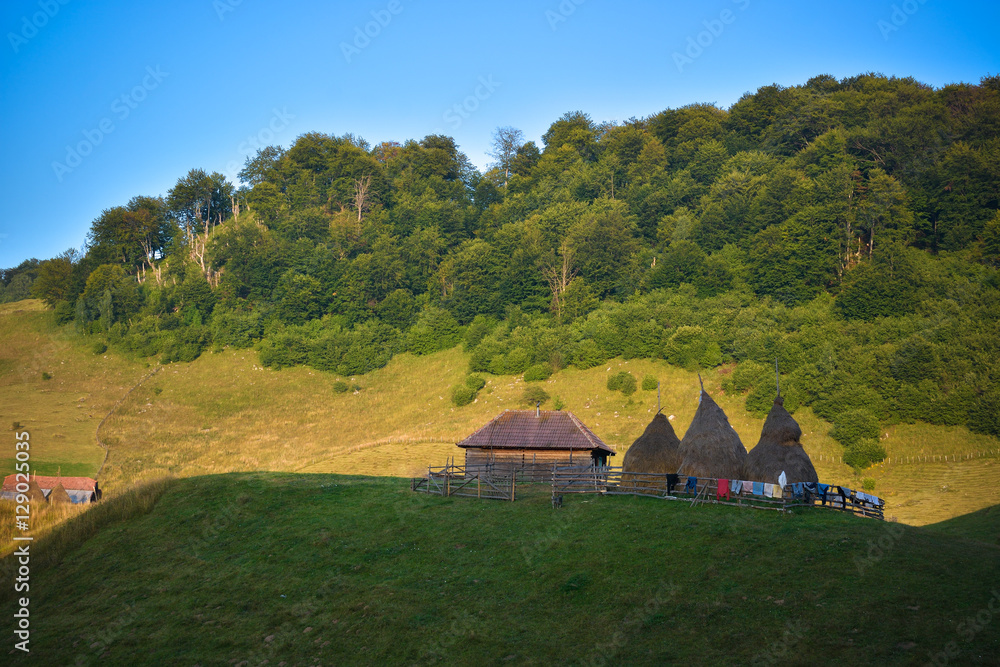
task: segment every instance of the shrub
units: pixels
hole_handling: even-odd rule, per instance
[[[570,354],[570,362],[579,369],[584,370],[595,367],[604,363],[609,357],[598,345],[593,339],[588,338],[579,342],[572,350]]]
[[[853,409],[837,414],[834,418],[831,436],[849,449],[864,441],[877,441],[880,432],[879,423],[876,417],[866,410],[860,409]]]
[[[92,346],[92,351],[95,355],[99,355],[104,354],[107,350],[107,345],[102,341],[96,341]]]
[[[739,363],[730,375],[725,377],[722,382],[723,389],[728,392],[744,392],[759,384],[764,384],[767,379],[771,379],[770,383],[773,387],[773,369],[753,360],[747,360]]]
[[[621,371],[609,377],[607,384],[607,389],[614,391],[621,391],[625,396],[630,396],[637,390],[637,382],[630,372],[626,371]]]
[[[466,386],[470,387],[473,391],[477,392],[484,387],[486,383],[484,378],[480,375],[476,374],[471,374],[465,378],[465,382]]]
[[[553,409],[558,411],[563,409],[565,407],[565,403],[561,397],[555,396],[553,404]]]
[[[547,380],[552,375],[553,371],[551,365],[548,363],[541,363],[530,366],[524,373],[524,380],[527,382],[534,382]]]
[[[864,478],[862,481],[862,488],[866,491],[874,491],[876,487],[876,483],[875,479],[871,478]]]
[[[657,389],[659,383],[657,378],[651,375],[645,375],[642,381],[641,388],[646,391],[651,391]]]
[[[550,398],[549,394],[546,392],[539,385],[530,385],[525,388],[521,398],[521,402],[526,405],[533,406],[540,403],[544,405]]]
[[[881,445],[878,440],[870,439],[862,439],[847,449],[844,456],[844,462],[857,470],[861,470],[866,468],[885,459],[886,455],[885,449]]]
[[[74,319],[74,305],[68,301],[63,300],[58,302],[55,306],[54,311],[55,319],[57,324],[62,325],[69,323]]]
[[[42,380],[46,381],[52,379],[53,376],[50,373],[46,372],[42,372],[41,376]]]
[[[747,396],[745,409],[755,416],[763,418],[771,410],[776,394],[775,388],[761,382],[753,388]],[[790,413],[794,413],[800,405],[800,398],[799,393],[794,386],[785,386],[783,382],[782,390],[783,406]]]
[[[338,394],[345,393],[349,390],[349,385],[342,380],[338,380],[333,383],[332,388],[333,392]]]
[[[455,406],[460,407],[470,404],[476,398],[476,393],[472,388],[465,384],[459,384],[452,387],[451,400]]]
[[[459,337],[459,325],[450,312],[438,307],[428,307],[421,312],[416,322],[410,330],[408,338],[408,347],[414,354],[423,355],[450,348],[457,344]]]

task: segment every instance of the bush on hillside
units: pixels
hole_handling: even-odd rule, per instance
[[[541,363],[530,366],[524,373],[524,380],[527,382],[534,382],[547,380],[553,374],[552,366],[548,363]]]
[[[466,386],[470,387],[472,390],[477,392],[485,386],[486,382],[482,376],[477,374],[471,374],[466,377],[465,382]]]
[[[836,440],[849,449],[863,441],[873,440],[877,442],[880,432],[880,428],[878,420],[874,415],[864,409],[853,409],[837,414],[833,420],[833,428],[830,434]]]
[[[342,380],[337,380],[332,384],[332,389],[334,393],[339,394],[346,393],[349,389],[348,383]]]
[[[641,388],[646,391],[651,391],[657,389],[659,382],[657,378],[651,375],[645,375],[642,381]]]
[[[419,315],[408,336],[408,349],[415,354],[424,355],[453,347],[459,342],[459,325],[450,312],[441,308],[431,306],[423,310]]]
[[[635,392],[637,387],[637,383],[634,376],[629,371],[621,371],[609,377],[607,383],[607,388],[612,391],[619,391],[627,396],[631,396]]]
[[[452,387],[451,398],[453,404],[458,407],[461,407],[472,403],[476,396],[476,392],[472,388],[465,384],[459,384]]]
[[[733,372],[723,378],[722,387],[724,391],[732,393],[742,393],[760,384],[766,384],[770,379],[770,386],[774,386],[774,373],[773,368],[752,360],[746,360],[738,363]]]
[[[868,439],[862,439],[857,442],[847,449],[844,455],[844,463],[859,471],[867,468],[876,463],[883,461],[886,456],[886,452],[878,440]]]
[[[538,385],[528,385],[525,389],[521,397],[521,403],[530,406],[534,406],[538,404],[544,405],[548,401],[550,397],[548,393]]]

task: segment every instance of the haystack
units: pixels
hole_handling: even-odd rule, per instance
[[[29,502],[47,502],[44,492],[36,479],[32,478],[29,481],[29,488],[25,495],[27,495]]]
[[[754,481],[776,483],[781,473],[785,471],[787,484],[801,482],[818,482],[818,477],[810,458],[800,443],[802,432],[798,424],[783,406],[783,398],[778,394],[764,424],[759,442],[747,455],[746,479]]]
[[[628,472],[651,473],[675,473],[682,462],[678,452],[680,442],[667,417],[658,412],[642,434],[631,446],[626,453],[622,465],[623,470],[622,483],[634,482],[637,486],[641,483]],[[653,482],[647,481],[640,484],[645,487],[656,486]]]
[[[698,408],[688,430],[681,441],[678,453],[682,460],[677,474],[705,478],[742,479],[747,453],[738,435],[730,424],[724,412],[705,391],[702,386]]]
[[[51,491],[48,499],[50,504],[71,504],[72,500],[70,496],[60,481]]]

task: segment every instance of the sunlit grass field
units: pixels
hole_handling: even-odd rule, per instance
[[[409,477],[452,459],[461,462],[464,453],[453,445],[504,409],[519,407],[525,382],[514,376],[490,377],[474,403],[458,409],[450,403],[450,388],[467,376],[468,357],[459,347],[424,357],[400,354],[385,368],[349,380],[361,386],[359,392],[334,393],[335,376],[306,368],[262,369],[253,349],[206,353],[192,363],[167,365],[131,393],[101,429],[110,452],[99,481],[112,496],[143,480],[257,470]],[[0,464],[7,473],[13,471],[13,423],[31,432],[33,470],[40,474],[93,475],[105,455],[94,439],[97,426],[115,403],[156,365],[156,359],[129,359],[113,352],[93,354],[91,340],[80,338],[69,328],[57,327],[38,301],[0,305],[0,424],[9,435],[0,446]],[[803,428],[803,442],[823,481],[859,488],[866,478],[889,503],[887,515],[915,525],[931,523],[1000,504],[1000,471],[994,458],[978,458],[952,463],[910,463],[876,466],[858,475],[839,461],[843,448],[828,435],[830,425],[803,408],[794,415]],[[589,370],[565,369],[539,385],[578,416],[619,453],[611,461],[619,466],[627,446],[639,436],[657,409],[657,391],[638,391],[630,398],[606,389],[607,376],[624,369],[640,379],[651,374],[661,381],[661,407],[681,437],[697,408],[698,376],[656,360],[616,360]],[[918,424],[889,427],[883,442],[892,458],[945,453],[951,456],[1000,448],[996,439],[971,434],[964,428]],[[747,448],[756,444],[763,421],[744,411],[744,397],[724,394],[719,370],[704,373],[705,385],[728,415]],[[33,527],[40,532],[61,520],[62,513],[39,511]],[[9,545],[11,507],[0,506],[0,540]]]

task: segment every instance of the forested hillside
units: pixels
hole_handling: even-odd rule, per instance
[[[544,379],[568,364],[587,369],[615,357],[657,357],[691,369],[736,363],[726,389],[748,393],[748,407],[763,413],[773,397],[776,358],[788,407],[809,405],[833,426],[858,468],[882,457],[878,443],[881,425],[918,420],[1000,434],[1000,76],[936,90],[916,81],[867,74],[840,81],[820,75],[797,87],[768,86],[746,95],[727,110],[700,103],[621,123],[600,123],[577,111],[553,121],[538,147],[515,128],[497,128],[493,169],[481,174],[445,135],[373,145],[354,135],[304,134],[288,148],[267,147],[246,161],[238,188],[219,174],[192,169],[164,196],[140,196],[107,209],[94,221],[85,252],[25,263],[2,274],[4,300],[40,296],[103,353],[105,346],[163,362],[188,361],[213,348],[257,347],[262,363],[274,367],[303,364],[347,376],[381,367],[402,350],[423,354],[462,343],[471,352],[470,373],[528,373],[527,379]]]

